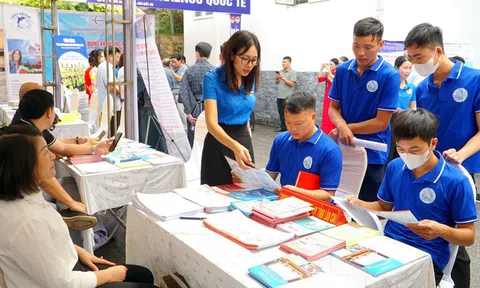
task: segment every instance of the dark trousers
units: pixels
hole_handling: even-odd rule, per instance
[[[215,186],[229,184],[233,183],[230,167],[226,161],[225,156],[235,159],[234,152],[222,144],[208,132],[205,139],[202,155],[201,170],[201,184],[207,184],[211,186]],[[244,125],[231,125],[219,124],[229,136],[248,149],[253,162],[254,162],[254,157],[252,141],[246,124]]]
[[[455,284],[455,288],[470,288],[470,259],[468,254],[464,246],[459,246],[457,256],[451,274],[451,276]]]
[[[139,106],[139,138],[140,142],[149,145],[153,148],[160,151],[168,154],[168,150],[166,140],[162,130],[160,124],[155,116],[156,114],[152,106],[148,105],[149,106]],[[148,137],[148,144],[146,141],[147,128],[149,118],[150,120],[149,130]]]
[[[250,116],[250,127],[253,132],[255,125],[255,111],[252,111],[251,115]]]
[[[286,127],[284,115],[284,105],[285,99],[278,99],[277,97],[277,105],[280,121],[280,127],[282,130],[286,130]]]
[[[191,124],[187,117],[186,121],[187,123],[187,134],[188,140],[190,144],[191,147],[193,147],[195,132],[195,126]]]
[[[110,122],[110,137],[116,136],[115,135],[117,130],[120,124],[121,118],[121,111],[116,111],[115,113],[117,120],[116,127],[115,125],[115,121],[114,117],[111,117]]]
[[[372,202],[378,200],[377,194],[384,177],[385,171],[385,165],[373,164],[368,164],[367,169],[361,188],[358,198],[364,201]]]
[[[98,287],[111,288],[158,288],[157,286],[153,285],[154,281],[153,275],[149,269],[141,266],[135,265],[124,265],[127,269],[126,277],[124,282],[116,283],[108,283]],[[73,270],[76,271],[81,271],[85,272],[92,271],[90,269],[78,261]],[[96,265],[99,270],[104,270],[109,268],[111,266],[103,265]]]

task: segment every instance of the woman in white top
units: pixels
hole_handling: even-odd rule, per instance
[[[0,232],[0,270],[3,274],[5,283],[8,288],[21,287],[46,287],[50,288],[67,287],[153,287],[153,275],[148,269],[138,266],[117,266],[113,263],[93,255],[72,243],[67,226],[60,216],[43,198],[38,187],[38,183],[55,176],[54,155],[49,151],[45,141],[39,130],[27,125],[11,125],[0,130],[0,219],[3,219]],[[120,283],[130,279],[135,279],[129,282],[141,282],[150,284]]]

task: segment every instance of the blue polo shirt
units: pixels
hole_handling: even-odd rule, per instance
[[[357,123],[369,120],[375,118],[378,110],[395,112],[397,108],[400,83],[400,77],[398,72],[380,56],[372,67],[366,69],[360,78],[357,69],[357,60],[353,59],[342,64],[338,68],[329,93],[329,97],[332,101],[339,102],[342,116],[347,123]],[[358,138],[382,143],[386,143],[388,148],[390,141],[390,124],[387,130],[373,134],[364,135],[358,134],[354,135]],[[368,164],[386,164],[389,152],[383,152],[367,149]]]
[[[244,125],[250,120],[250,116],[254,108],[256,98],[255,89],[247,92],[243,90],[243,84],[240,88],[240,93],[237,94],[230,89],[226,81],[226,72],[223,65],[210,71],[204,76],[203,85],[202,101],[207,99],[211,99],[217,101],[218,119],[218,124],[239,125]]]
[[[409,109],[409,106],[411,102],[416,102],[416,89],[415,85],[412,84],[407,81],[406,80],[406,85],[404,88],[400,88],[399,92],[397,109],[398,108],[401,110],[405,110]]]
[[[331,190],[336,190],[339,184],[342,167],[342,155],[340,149],[336,143],[317,126],[318,130],[311,138],[300,143],[296,140],[292,138],[288,131],[280,134],[275,138],[271,149],[270,156],[266,169],[269,173],[280,173],[281,177],[280,181],[282,186],[287,185],[295,185],[299,172],[303,171],[318,175],[320,176],[320,189]]]
[[[447,77],[442,83],[440,88],[433,83],[433,75],[431,75],[419,84],[416,91],[417,101],[417,107],[426,109],[437,115],[439,122],[439,127],[437,130],[438,143],[436,149],[442,152],[449,149],[454,148],[458,151],[478,132],[476,120],[476,113],[480,112],[480,71],[465,66],[459,61],[457,61]],[[480,152],[477,152],[464,161],[462,164],[470,173],[480,173]]]
[[[400,158],[396,159],[389,163],[386,173],[377,197],[384,202],[393,204],[393,210],[410,210],[419,221],[426,219],[435,221],[439,223],[454,227],[458,224],[477,222],[477,215],[472,188],[468,178],[443,159],[438,151],[433,151],[439,159],[438,164],[429,172],[417,179]],[[417,235],[403,225],[392,221],[388,221],[384,231],[385,235],[429,253],[440,269],[444,269],[449,259],[449,243],[441,237],[431,240],[426,240]]]

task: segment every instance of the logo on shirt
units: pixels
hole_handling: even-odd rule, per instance
[[[430,188],[425,188],[423,189],[422,189],[419,196],[421,201],[426,204],[430,204],[435,201],[436,195],[436,194],[434,190]]]
[[[407,94],[412,95],[412,90],[410,87],[406,92]]]
[[[308,156],[303,160],[303,165],[305,169],[310,169],[312,166],[313,161],[312,157]]]
[[[378,82],[374,80],[370,80],[367,84],[366,87],[368,91],[373,93],[373,92],[377,91],[378,87]]]
[[[467,98],[468,97],[468,93],[466,89],[462,88],[457,88],[453,93],[453,99],[458,103],[464,102]]]

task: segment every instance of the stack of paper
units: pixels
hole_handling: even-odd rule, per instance
[[[253,208],[252,211],[252,219],[271,227],[274,227],[279,224],[304,218],[310,216],[309,212],[314,209],[312,206],[312,204],[294,197],[290,197],[281,200],[265,203]]]
[[[331,224],[316,217],[310,215],[310,217],[293,221],[287,222],[276,226],[276,229],[287,232],[294,233],[298,237],[329,229],[335,227],[335,225]]]
[[[151,194],[137,193],[134,198],[133,205],[143,211],[154,216],[160,220],[165,221],[185,216],[192,215],[203,212],[204,207],[191,202],[170,191],[169,193],[157,194]]]
[[[247,217],[239,211],[237,210],[231,212],[213,215],[207,219],[203,220],[205,226],[213,231],[250,250],[257,250],[278,245],[293,238],[295,234],[282,232],[262,225],[254,221]]]
[[[206,186],[199,186],[197,187],[191,187],[187,188],[175,189],[174,192],[184,198],[204,207],[205,213],[215,213],[229,211],[230,204],[232,199],[228,197],[215,192]]]
[[[313,261],[325,256],[338,249],[345,247],[345,241],[329,237],[318,232],[313,234],[284,243],[280,245],[281,249],[287,252],[293,253],[303,257],[309,261]]]
[[[346,246],[348,247],[373,237],[380,236],[382,232],[361,226],[353,222],[339,226],[319,232],[330,237],[338,239],[346,242]]]
[[[74,167],[78,169],[80,173],[85,175],[88,174],[92,174],[108,172],[115,171],[121,169],[116,166],[104,161],[101,162],[89,163],[74,165]]]
[[[323,273],[323,270],[315,264],[307,261],[303,258],[294,254],[290,254],[283,257],[248,269],[249,275],[262,284],[267,287],[275,287],[288,284],[297,281],[310,277],[318,273]]]
[[[268,190],[261,188],[259,189],[255,189],[236,192],[228,194],[231,197],[241,200],[245,201],[256,200],[277,200],[278,196],[279,195]]]

